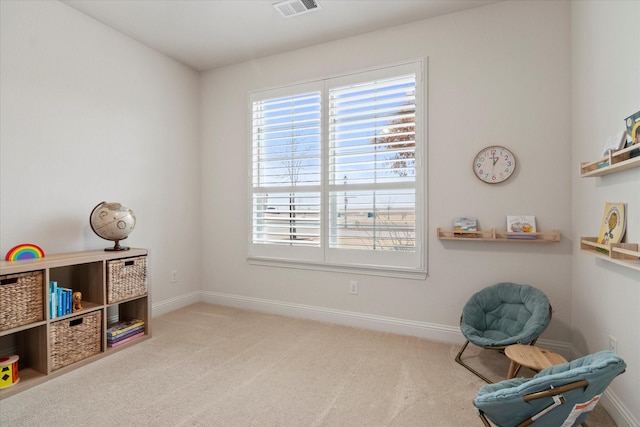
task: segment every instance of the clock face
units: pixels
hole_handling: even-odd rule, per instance
[[[506,148],[501,146],[490,146],[481,150],[476,156],[474,160],[473,169],[476,176],[483,182],[493,184],[502,182],[506,180],[512,175],[515,170],[516,164],[516,159],[512,152]]]

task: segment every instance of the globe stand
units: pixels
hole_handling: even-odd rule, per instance
[[[103,250],[111,252],[112,251],[125,251],[130,250],[130,247],[126,247],[120,246],[120,240],[115,240],[115,244],[113,248],[106,248]]]
[[[99,233],[94,226],[94,214],[98,208],[107,207],[100,212],[100,217],[103,217],[107,215],[112,215],[107,211],[117,211],[119,212],[124,211],[128,212],[133,219],[133,224],[131,230],[135,224],[135,217],[132,211],[124,207],[119,203],[108,203],[103,201],[96,205],[91,212],[89,218],[89,223],[91,228],[94,233],[105,240],[114,241],[114,246],[111,248],[105,248],[104,250],[109,252],[126,251],[130,250],[130,247],[125,247],[120,245],[120,241],[126,239],[128,236],[121,237],[121,236],[116,237],[108,234],[106,235]],[[120,223],[126,226],[125,222],[118,219],[115,215],[113,218],[113,222],[117,221],[118,225],[118,228],[122,229],[125,227],[119,227]]]

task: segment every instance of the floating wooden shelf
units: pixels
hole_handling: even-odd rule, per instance
[[[609,155],[593,162],[583,162],[580,166],[580,177],[595,177],[602,176],[621,171],[637,167],[640,167],[640,156],[630,157],[630,152],[634,150],[640,150],[640,146],[635,145],[624,149],[609,153]]]
[[[526,233],[509,233],[506,231],[499,231],[494,229],[486,230],[480,230],[472,232],[456,232],[450,229],[445,229],[437,228],[437,235],[438,239],[443,240],[470,241],[516,242],[533,243],[558,243],[560,240],[560,234],[558,230],[554,230],[546,232]],[[526,238],[522,238],[533,235],[535,235],[536,239]]]
[[[620,243],[607,245],[598,243],[596,237],[581,237],[580,241],[581,245],[580,248],[582,252],[587,253],[601,259],[636,270],[640,271],[640,256],[639,245],[634,243]]]

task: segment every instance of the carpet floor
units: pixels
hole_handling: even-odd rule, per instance
[[[199,303],[153,319],[153,338],[0,401],[0,426],[34,426],[293,426],[391,426],[395,427],[446,426],[482,426],[471,401],[484,382],[453,361],[459,346],[422,339],[312,321],[251,312],[228,307]],[[470,350],[468,360],[497,381],[505,378],[509,363],[506,357],[496,352]],[[599,405],[587,421],[590,427],[616,426]],[[519,375],[531,375],[525,368]]]

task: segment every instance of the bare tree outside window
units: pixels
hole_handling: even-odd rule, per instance
[[[382,136],[378,136],[372,139],[372,143],[376,144],[384,150],[393,152],[389,158],[389,164],[395,174],[404,177],[415,174],[415,116],[410,116],[391,120],[388,127],[383,132]]]

